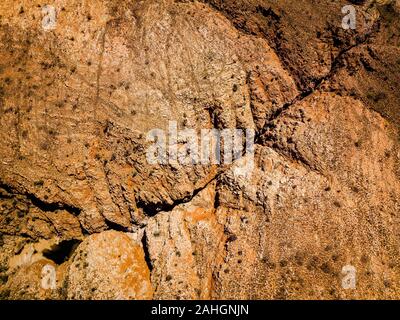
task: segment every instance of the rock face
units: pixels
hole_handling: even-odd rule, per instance
[[[115,231],[106,231],[101,233],[89,236],[84,242],[77,247],[75,255],[71,258],[70,263],[67,269],[63,285],[67,293],[67,298],[72,299],[151,299],[153,290],[150,281],[150,274],[145,261],[142,248],[131,238],[126,234]]]
[[[265,0],[233,1],[183,1],[163,0],[129,1],[106,0],[80,1],[3,1],[0,5],[0,226],[0,298],[8,299],[400,299],[400,151],[399,147],[400,63],[400,1],[353,1],[357,20],[355,31],[342,29],[344,1],[273,1]],[[254,157],[243,157],[229,166],[212,163],[183,164],[178,162],[151,165],[146,156],[150,144],[148,133],[153,129],[169,130],[172,124],[200,133],[202,129],[251,129],[255,131]],[[184,143],[179,139],[173,143],[180,152]],[[244,170],[243,164],[251,164],[252,170]]]

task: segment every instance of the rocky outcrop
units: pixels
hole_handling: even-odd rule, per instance
[[[71,259],[66,271],[66,275],[63,285],[69,299],[151,299],[153,294],[149,271],[146,264],[142,247],[134,242],[133,235],[129,235],[114,231],[107,231],[90,236],[76,248],[76,252]]]
[[[138,1],[97,0],[88,2],[58,0],[49,9],[43,1],[4,1],[0,6],[0,230],[0,296],[7,299],[346,299],[399,298],[399,269],[400,155],[398,134],[399,116],[399,1],[357,1],[354,5],[357,11],[357,29],[345,31],[341,26],[343,1],[184,1],[162,0]],[[145,156],[150,144],[148,133],[154,129],[170,130],[172,121],[179,129],[253,129],[255,133],[254,157],[245,156],[231,164],[200,163],[192,164],[173,163],[151,164]],[[347,266],[355,269],[357,287],[348,289],[342,285]],[[54,8],[56,14],[53,26],[47,19]],[[181,151],[184,142],[179,139],[173,143]]]

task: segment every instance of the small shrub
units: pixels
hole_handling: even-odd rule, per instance
[[[0,283],[3,284],[7,283],[8,279],[8,275],[3,274],[1,275],[0,276]]]
[[[0,300],[5,300],[9,299],[11,292],[9,289],[5,289],[5,290],[0,291]]]
[[[44,185],[44,181],[43,180],[39,180],[34,182],[34,186],[39,187],[43,186]]]

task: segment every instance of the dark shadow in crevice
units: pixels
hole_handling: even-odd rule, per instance
[[[149,249],[147,243],[146,230],[143,235],[142,240],[141,240],[144,253],[144,255],[145,261],[148,267],[150,272],[153,270],[153,266],[150,257]]]
[[[172,203],[159,202],[157,203],[146,203],[140,200],[137,201],[137,207],[143,209],[145,215],[152,217],[157,215],[160,211],[167,212],[172,211],[176,206],[190,202],[194,197],[210,185],[214,181],[218,179],[220,175],[224,173],[224,170],[215,175],[212,179],[207,182],[201,187],[195,190],[191,193],[185,197],[176,200]]]
[[[80,244],[81,240],[71,239],[73,240],[66,240],[62,241],[59,243],[54,245],[49,249],[45,249],[42,253],[44,257],[49,259],[59,265],[68,260],[72,255],[75,250],[78,246]]]
[[[5,184],[0,182],[0,187],[13,196],[19,195],[23,195],[24,196],[34,205],[43,211],[48,212],[53,212],[59,210],[65,210],[70,213],[76,216],[82,211],[79,208],[63,203],[58,202],[54,203],[49,203],[42,200],[38,198],[34,195],[30,193],[26,192],[20,192],[9,186]]]
[[[105,222],[108,228],[108,229],[123,232],[130,232],[130,228],[129,227],[125,227],[109,220],[105,219]]]

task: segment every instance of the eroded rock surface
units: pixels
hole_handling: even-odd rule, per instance
[[[162,0],[130,1],[104,0],[86,1],[4,1],[0,5],[0,294],[3,299],[292,299],[296,298],[341,299],[399,298],[400,228],[399,142],[400,68],[399,52],[400,1],[353,1],[357,14],[357,29],[345,31],[341,26],[345,1],[267,1],[184,1]],[[167,130],[173,120],[180,129],[255,129],[255,158],[244,157],[231,165],[201,164],[149,164],[146,158],[149,131],[157,128]],[[350,265],[356,272],[356,288],[344,289],[342,269]],[[57,12],[54,28],[44,28],[45,6],[50,5]],[[252,162],[254,169],[244,173],[242,164]]]
[[[75,255],[71,258],[70,263],[67,269],[63,285],[67,293],[67,298],[72,299],[151,299],[153,292],[152,286],[150,282],[150,274],[146,264],[143,250],[141,246],[135,242],[134,236],[111,230],[89,236],[84,242],[77,247]]]

